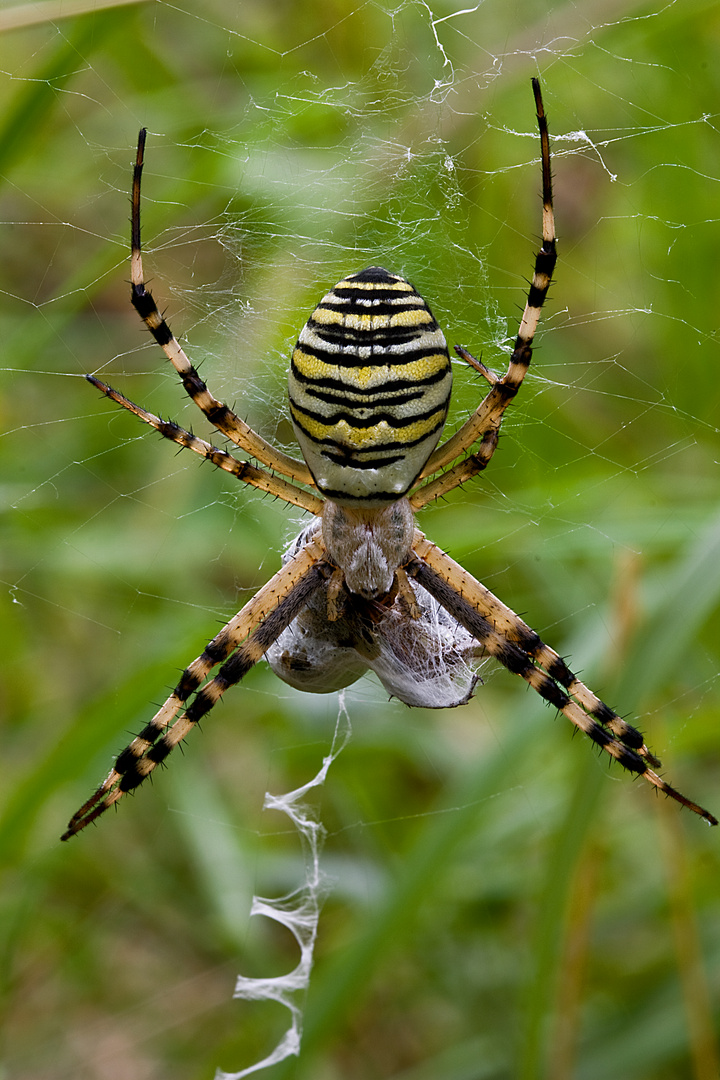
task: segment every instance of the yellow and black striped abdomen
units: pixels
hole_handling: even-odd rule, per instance
[[[321,493],[340,503],[382,504],[406,495],[438,442],[447,415],[452,379],[450,360],[445,339],[427,305],[408,281],[375,266],[341,280],[322,300],[301,332],[293,354],[289,378],[290,413],[301,450]]]

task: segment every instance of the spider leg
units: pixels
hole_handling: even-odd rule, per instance
[[[173,421],[165,421],[134,403],[127,397],[91,375],[85,375],[86,379],[112,401],[126,409],[158,431],[161,435],[183,447],[193,451],[243,482],[267,492],[316,515],[321,513],[323,502],[321,498],[246,462],[240,461],[226,451],[216,448],[209,443],[185,430]]]
[[[464,347],[455,345],[454,348],[455,353],[486,380],[492,387],[499,381],[499,377],[487,368],[483,362],[475,357],[467,350]]]
[[[519,390],[532,358],[532,345],[557,260],[548,128],[538,79],[532,79],[541,144],[543,188],[542,245],[536,257],[533,276],[507,372],[501,379],[489,378],[491,389],[476,411],[452,437],[433,452],[421,474],[421,479],[443,469],[479,441],[481,447],[466,460],[455,466],[442,476],[419,488],[409,499],[415,510],[448,492],[486,467],[495,450],[504,412]],[[467,351],[456,347],[457,354],[469,363]]]
[[[141,183],[147,129],[142,129],[139,134],[132,192],[131,239],[132,243],[131,264],[132,304],[182,379],[184,389],[213,425],[238,446],[266,466],[295,481],[315,487],[314,481],[306,464],[278,450],[256,433],[227,406],[212,395],[173,334],[168,324],[159,312],[153,296],[145,286],[141,250],[140,205]]]
[[[296,557],[282,568],[208,644],[201,655],[185,669],[176,688],[149,723],[119,755],[112,770],[90,799],[73,815],[61,840],[67,840],[95,820],[128,791],[134,790],[212,708],[227,689],[241,680],[294,619],[325,580],[330,570],[324,560],[324,549],[312,539]],[[199,690],[209,673],[219,663],[223,664],[217,675]],[[193,694],[197,694],[178,720],[174,719]]]
[[[521,618],[462,567],[427,539],[420,531],[416,529],[413,546],[413,551],[441,576],[449,580],[462,597],[492,625],[504,639],[520,647],[542,669],[601,724],[611,730],[618,739],[641,756],[652,766],[660,766],[660,762],[645,746],[642,734],[620,717],[577,678],[561,657],[540,638]]]
[[[514,614],[452,560],[426,541],[414,544],[416,557],[404,567],[444,608],[484,646],[485,650],[510,671],[521,676],[540,696],[559,710],[578,728],[628,770],[641,776],[671,798],[695,812],[714,826],[719,823],[712,814],[687,798],[661,778],[649,765],[657,761],[644,746],[642,736],[577,680],[557,654],[547,646]]]
[[[445,495],[475,476],[486,468],[493,455],[497,445],[502,414],[501,412],[496,423],[491,424],[483,431],[480,447],[475,453],[461,460],[432,480],[423,484],[407,497],[414,511],[420,510],[428,504]],[[483,404],[490,398],[494,391],[491,391]]]

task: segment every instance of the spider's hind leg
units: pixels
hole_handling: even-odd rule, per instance
[[[525,680],[542,698],[561,712],[596,744],[627,769],[643,778],[665,794],[714,825],[719,824],[714,815],[686,797],[668,783],[651,767],[658,761],[645,746],[641,733],[628,724],[578,680],[563,661],[516,615],[455,562],[417,532],[413,548],[417,557],[405,569],[502,665]]]
[[[119,755],[113,768],[98,789],[72,817],[61,839],[67,840],[95,820],[126,793],[138,787],[186,736],[195,725],[206,716],[227,689],[241,680],[307,604],[332,570],[324,561],[324,550],[311,539],[298,555],[281,569],[216,636],[197,659],[185,669],[175,690],[146,726]],[[222,664],[217,675],[203,686],[205,679],[218,663]]]

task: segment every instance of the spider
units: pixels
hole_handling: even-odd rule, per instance
[[[260,465],[250,464],[145,410],[92,375],[86,376],[103,394],[177,444],[196,453],[237,478],[313,515],[284,557],[283,566],[227,624],[184,671],[171,696],[117,758],[107,778],[72,818],[62,839],[75,835],[148,777],[232,685],[237,684],[263,655],[286,683],[315,692],[337,691],[373,668],[388,692],[413,706],[448,707],[467,702],[475,685],[472,661],[488,654],[518,676],[619,763],[715,826],[718,819],[665,782],[655,770],[659,764],[638,732],[583,684],[556,653],[510,609],[423,535],[415,525],[415,512],[485,469],[494,453],[504,412],[519,390],[531,359],[532,343],[557,260],[548,128],[538,79],[532,79],[542,162],[542,242],[507,372],[499,378],[461,346],[454,351],[491,385],[487,396],[455,435],[438,446],[448,409],[452,377],[446,341],[427,304],[408,281],[377,266],[347,276],[324,297],[301,332],[292,356],[289,378],[289,410],[304,461],[296,460],[270,445],[210,392],[172,333],[144,284],[140,232],[140,192],[146,132],[140,131],[132,188],[131,302],[181,378],[184,389],[215,428]]]

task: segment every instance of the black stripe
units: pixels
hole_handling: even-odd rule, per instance
[[[405,456],[404,454],[397,454],[392,456],[371,458],[360,461],[349,455],[338,452],[332,452],[328,450],[321,451],[321,456],[342,467],[363,470],[379,469],[396,463],[403,460]]]
[[[131,300],[137,312],[146,323],[153,314],[160,315],[152,294],[142,285],[132,285]],[[163,318],[157,327],[148,326],[157,342],[162,346],[167,344],[171,341],[173,336],[167,323]]]
[[[311,318],[306,325],[312,330],[320,340],[332,345],[341,344],[369,347],[373,347],[377,351],[383,351],[395,345],[403,344],[417,340],[424,336],[424,329],[402,328],[385,328],[373,330],[349,328],[341,325],[331,326],[315,323]]]
[[[543,306],[545,298],[547,294],[549,285],[540,289],[532,283],[528,292],[527,303],[530,308],[539,309]]]
[[[444,426],[445,419],[444,414],[436,425],[426,433],[416,439],[408,441],[394,441],[378,443],[364,451],[352,449],[354,454],[377,452],[381,449],[384,453],[390,450],[407,451],[427,440]],[[296,420],[297,425],[309,440],[317,446],[326,446],[337,450],[340,445],[335,438],[329,438],[319,439],[305,430],[300,422]]]
[[[390,301],[394,299],[414,301],[420,300],[426,308],[427,306],[417,292],[400,290],[380,285],[376,286],[371,289],[360,289],[351,285],[346,285],[341,288],[338,283],[327,296],[355,298],[363,297],[374,302],[376,298],[381,301]],[[317,306],[325,306],[325,299]]]
[[[556,244],[554,240],[549,242],[544,241],[543,246],[536,256],[535,271],[545,275],[549,278],[551,278],[556,264],[557,257]]]
[[[344,403],[347,407],[356,404],[361,405],[360,401],[354,404],[353,399],[356,395],[346,387],[333,391],[325,391],[310,386],[305,392],[307,396],[331,404]],[[386,405],[403,405],[425,396],[424,390],[420,389],[413,391],[406,391],[405,393],[389,394],[385,396],[374,396],[371,403],[373,408]]]
[[[406,494],[410,490],[417,477],[401,492],[374,491],[363,495],[356,495],[348,496],[347,490],[333,489],[325,487],[321,488],[323,494],[330,500],[338,500],[351,501],[355,503],[366,501],[388,503],[396,502]]]
[[[515,343],[514,350],[511,356],[511,363],[517,366],[521,366],[527,369],[530,365],[532,357],[532,349],[529,343],[525,339],[518,336]],[[504,383],[501,381],[494,384],[493,391],[500,389],[503,396],[509,398],[513,396],[517,393],[519,386],[513,383]]]
[[[369,417],[361,419],[349,411],[340,410],[329,415],[309,409],[299,405],[290,398],[290,403],[293,408],[293,417],[297,412],[326,426],[332,426],[345,420],[351,427],[358,429],[366,429],[384,421],[391,427],[398,429],[403,428],[424,420],[428,420],[439,411],[443,411],[443,420],[445,415],[444,402],[434,406],[429,410],[404,417],[398,417],[389,412],[375,412]]]
[[[346,276],[343,280],[347,282],[379,283],[386,284],[398,283],[411,284],[398,275],[388,272],[385,268],[377,266],[370,266],[354,274]]]
[[[437,325],[425,303],[418,297],[408,296],[409,302],[392,304],[361,294],[357,294],[355,303],[350,302],[350,296],[347,303],[325,300],[315,310],[311,318],[315,317],[318,312],[326,310],[344,315],[362,315],[370,317],[392,317],[412,311],[422,311],[428,314],[428,321],[422,325],[428,328],[437,329]],[[360,304],[361,298],[367,302]]]

